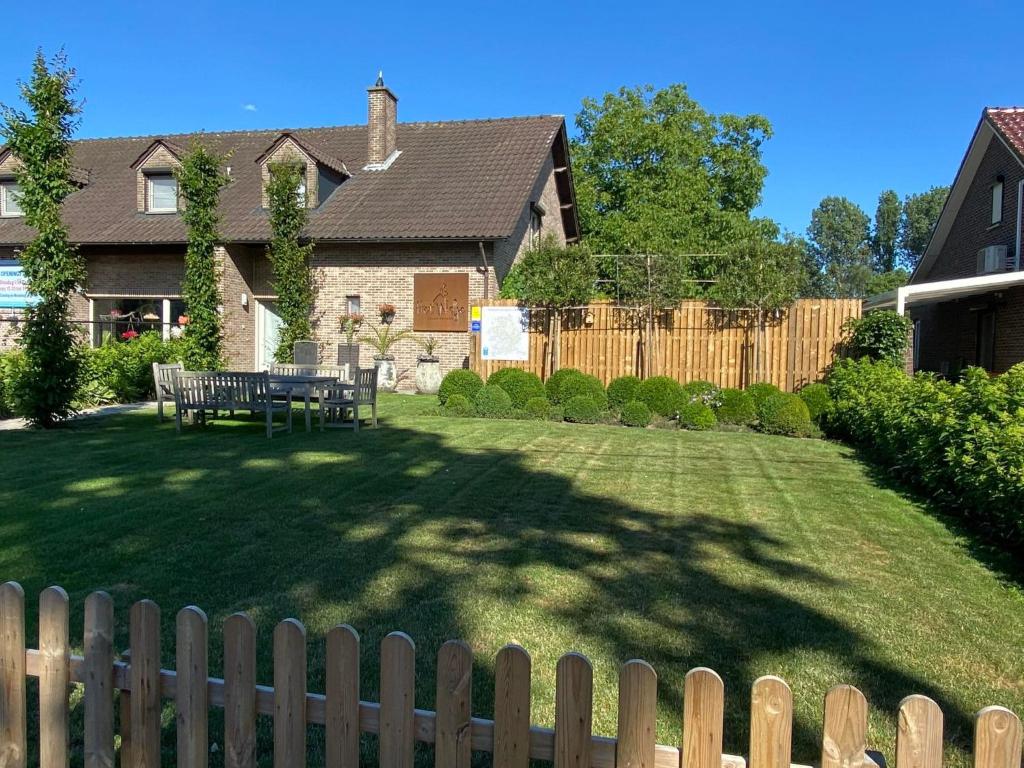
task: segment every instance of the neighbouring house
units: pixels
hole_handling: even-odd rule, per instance
[[[1024,360],[1024,272],[1022,268],[1022,203],[1024,199],[1024,108],[985,108],[928,246],[907,286],[867,299],[864,310],[890,308],[913,318],[912,369],[954,374],[967,365],[978,366],[997,374]]]
[[[365,314],[366,325],[378,322],[378,305],[395,305],[394,327],[415,328],[440,339],[437,353],[446,369],[464,365],[469,353],[470,321],[467,303],[494,295],[516,258],[543,234],[552,233],[562,242],[577,242],[579,231],[564,119],[560,116],[412,123],[397,123],[397,98],[380,78],[368,91],[368,125],[302,129],[247,131],[83,140],[74,142],[74,176],[78,189],[65,202],[63,218],[87,263],[87,282],[73,298],[73,310],[92,345],[120,335],[127,328],[160,330],[166,337],[177,333],[188,314],[181,297],[186,238],[174,170],[194,141],[227,156],[229,182],[220,197],[220,285],[227,365],[241,370],[270,365],[280,323],[267,248],[269,233],[266,188],[271,163],[296,161],[305,166],[305,182],[299,191],[310,213],[305,235],[315,246],[311,267],[316,294],[313,320],[322,363],[336,363],[344,337],[338,318],[347,313]],[[22,222],[14,173],[18,160],[0,146],[0,265],[16,268],[17,252],[35,233]],[[18,311],[16,299],[0,309],[0,344],[9,339]],[[396,349],[399,371],[413,369],[420,348],[408,340]],[[370,366],[372,352],[363,346],[361,363]]]

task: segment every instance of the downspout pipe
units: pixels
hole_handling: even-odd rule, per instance
[[[480,269],[484,278],[483,297],[485,300],[489,298],[489,268],[484,241],[478,241],[478,245],[483,265]]]

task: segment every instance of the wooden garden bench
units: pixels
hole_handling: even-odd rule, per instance
[[[267,437],[271,438],[274,432],[286,430],[290,433],[292,429],[292,400],[290,390],[275,387],[272,391],[269,372],[199,372],[179,371],[174,373],[174,388],[176,407],[176,431],[181,433],[182,412],[190,412],[198,422],[204,422],[208,412],[248,410],[253,413],[265,413]],[[276,411],[286,414],[286,423],[278,427],[273,426],[273,415]],[[275,400],[275,396],[284,398],[283,402]]]
[[[175,402],[174,391],[174,372],[183,370],[183,365],[180,363],[166,364],[152,363],[158,414],[158,420],[162,423],[164,416],[164,402]]]

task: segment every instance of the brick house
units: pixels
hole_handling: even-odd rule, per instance
[[[912,368],[948,374],[970,364],[998,374],[1024,359],[1024,272],[1022,268],[1022,204],[1024,200],[1024,108],[986,108],[983,113],[926,250],[906,287],[867,299],[865,309],[892,308],[913,318]]]
[[[271,270],[265,249],[270,236],[266,191],[270,165],[287,159],[305,166],[305,180],[300,192],[310,212],[305,236],[316,245],[311,265],[316,292],[313,320],[322,363],[335,363],[343,335],[337,318],[348,311],[358,311],[375,323],[379,303],[395,304],[397,329],[412,326],[415,276],[431,273],[468,275],[468,301],[494,296],[516,258],[543,234],[552,233],[562,242],[576,242],[579,234],[564,118],[555,116],[421,123],[398,123],[396,95],[380,79],[368,91],[368,124],[357,126],[83,140],[74,142],[75,181],[80,188],[65,201],[64,219],[87,264],[88,280],[73,300],[73,310],[94,345],[126,326],[177,333],[178,318],[187,312],[181,299],[186,230],[180,216],[174,168],[194,140],[229,158],[225,170],[231,179],[220,195],[219,283],[228,366],[253,370],[269,365],[279,323]],[[19,214],[12,153],[0,147],[0,260],[15,260],[18,249],[34,236]],[[459,331],[431,332],[441,341],[437,353],[446,369],[465,365],[470,341],[468,318]],[[419,346],[401,341],[396,352],[399,371],[413,369]],[[0,308],[0,346],[11,333],[16,310]],[[370,353],[364,346],[361,363],[370,364]]]

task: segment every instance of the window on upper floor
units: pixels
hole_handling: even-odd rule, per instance
[[[306,166],[301,166],[299,170],[300,174],[296,194],[297,199],[300,205],[300,206],[306,207],[306,196],[307,190],[306,175],[307,171]]]
[[[543,225],[543,218],[545,211],[543,207],[540,203],[531,203],[530,210],[530,219],[529,240],[531,247],[537,247],[541,241]]]
[[[992,188],[992,197],[991,224],[997,224],[1002,221],[1003,205],[1003,192],[1004,182],[1003,177],[999,176]]]
[[[172,174],[150,174],[146,176],[147,184],[147,200],[146,210],[150,213],[169,213],[178,211],[178,183]]]
[[[0,216],[9,217],[14,217],[23,216],[24,212],[21,206],[21,200],[20,187],[14,180],[0,182]]]

